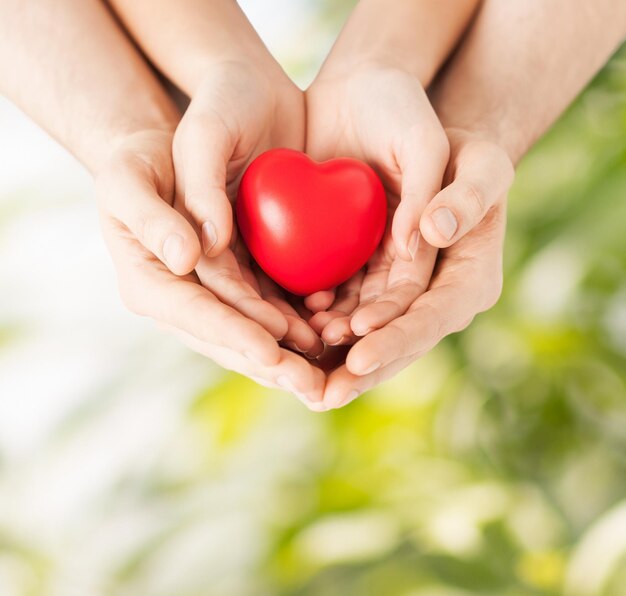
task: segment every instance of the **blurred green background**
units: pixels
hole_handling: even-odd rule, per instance
[[[0,207],[0,301],[0,528],[0,594],[158,596],[242,595],[328,596],[595,595],[626,595],[626,47],[622,49],[521,164],[510,200],[504,292],[497,306],[392,380],[343,409],[316,416],[287,397],[220,370],[120,310],[113,288],[114,279],[96,234],[94,206],[84,200],[88,182],[66,156],[57,157],[82,182],[68,190],[67,180],[44,176],[45,188],[29,179],[3,191]],[[320,62],[351,2],[283,3],[285,25],[256,23],[292,75],[305,84]],[[87,255],[75,262],[62,261],[76,244],[75,223],[85,223]],[[62,241],[54,229],[55,218],[67,217]],[[72,300],[88,306],[78,320]],[[262,9],[247,2],[253,20]]]

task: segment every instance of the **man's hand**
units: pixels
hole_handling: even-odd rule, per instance
[[[506,209],[505,196],[512,179],[512,166],[555,119],[625,37],[626,5],[618,0],[597,0],[577,4],[575,9],[565,0],[547,4],[537,0],[485,0],[467,36],[431,91],[437,113],[449,132],[452,154],[446,177],[447,186],[425,209],[420,222],[420,230],[424,239],[441,249],[436,270],[428,290],[411,304],[407,313],[361,339],[348,353],[346,364],[329,375],[324,402],[333,408],[346,403],[364,391],[387,378],[430,349],[444,336],[465,327],[475,315],[495,303],[502,283],[501,264]],[[370,326],[380,315],[373,308],[394,309],[392,304],[381,306],[364,305],[350,320],[352,332]],[[350,291],[354,293],[359,284],[357,279]],[[570,60],[573,51],[577,56],[575,63]]]
[[[476,314],[493,306],[500,295],[502,284],[502,256],[506,218],[506,195],[512,180],[510,163],[503,151],[494,145],[458,131],[450,131],[451,155],[449,170],[451,178],[450,183],[433,201],[435,207],[428,206],[428,213],[444,204],[453,209],[464,204],[466,196],[466,184],[469,179],[483,192],[481,203],[492,206],[477,226],[450,246],[440,250],[436,268],[427,290],[411,303],[406,312],[383,327],[366,335],[351,348],[344,364],[330,374],[325,390],[324,403],[327,407],[340,407],[351,401],[363,392],[388,379],[430,350],[444,337],[467,327]],[[352,319],[352,325],[360,324],[367,313],[367,306]],[[429,220],[425,218],[422,225],[430,225]]]
[[[201,277],[213,275],[205,257],[199,262],[197,275],[192,271],[201,249],[196,233],[184,217],[173,208],[175,194],[174,173],[171,156],[172,134],[162,131],[144,131],[134,134],[122,143],[96,178],[97,195],[103,233],[117,271],[121,295],[126,306],[135,313],[151,317],[183,339],[188,345],[211,358],[225,368],[238,371],[267,385],[281,387],[293,392],[313,409],[321,398],[325,380],[324,374],[301,357],[279,347],[275,338],[287,332],[288,322],[276,307],[262,300],[252,286],[244,280],[232,253],[222,255],[223,272],[213,284],[219,292],[210,292],[200,282]]]
[[[202,283],[220,298],[261,323],[278,338],[277,321],[260,317],[259,292],[265,300],[263,310],[270,303],[282,312],[289,326],[283,332],[283,345],[313,357],[322,351],[322,341],[298,313],[299,305],[289,305],[281,289],[251,267],[247,252],[235,244],[236,237],[231,208],[241,176],[249,163],[261,152],[275,147],[304,148],[305,123],[303,94],[289,79],[262,42],[236,2],[221,0],[199,3],[195,0],[112,0],[112,6],[147,54],[169,79],[191,98],[191,103],[176,132],[174,143],[174,156],[177,190],[176,206],[193,223],[201,239],[202,251],[210,259],[203,259],[197,271]]]

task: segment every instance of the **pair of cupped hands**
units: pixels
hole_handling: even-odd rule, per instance
[[[419,81],[406,71],[378,62],[364,63],[347,71],[322,71],[304,93],[278,68],[269,73],[248,62],[228,61],[208,66],[177,128],[138,131],[123,141],[97,177],[97,194],[103,232],[115,266],[124,303],[133,312],[153,318],[197,352],[264,385],[290,391],[315,412],[340,407],[392,376],[435,346],[443,337],[466,327],[476,314],[492,306],[500,296],[507,192],[513,177],[513,166],[504,150],[475,131],[444,128]],[[347,156],[369,163],[382,179],[388,198],[389,217],[384,239],[365,268],[339,287],[302,298],[289,295],[256,267],[237,232],[232,209],[241,175],[256,155],[279,146],[304,151],[318,161]]]

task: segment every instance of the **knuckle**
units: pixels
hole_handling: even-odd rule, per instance
[[[444,337],[450,333],[446,323],[447,319],[436,304],[426,303],[422,307],[424,310],[424,319],[430,323],[430,325],[426,327],[427,331],[424,335],[429,338],[431,346],[436,345]]]
[[[185,228],[180,226],[176,219],[164,214],[156,214],[140,213],[136,218],[134,222],[135,227],[131,228],[131,232],[137,239],[148,251],[161,260],[164,258],[163,253],[164,245],[167,238],[174,234],[182,238],[184,244],[188,237]]]
[[[479,189],[476,185],[470,182],[466,182],[463,187],[462,194],[463,205],[468,209],[469,215],[476,219],[483,217],[487,210],[487,206],[484,194]]]
[[[497,170],[501,173],[506,184],[512,184],[515,174],[515,166],[509,155],[502,148],[498,147],[494,150],[493,160],[497,167]]]
[[[407,332],[403,326],[399,325],[393,322],[388,325],[394,332],[396,338],[395,340],[401,354],[410,354],[413,350],[413,343]]]
[[[219,267],[214,269],[210,276],[211,281],[222,287],[228,287],[238,291],[241,289],[242,277],[239,272],[227,267]]]
[[[150,244],[154,235],[156,225],[154,219],[150,217],[148,213],[141,211],[135,215],[132,225],[132,232],[141,243],[145,245]]]

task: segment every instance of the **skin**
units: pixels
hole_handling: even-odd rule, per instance
[[[173,139],[180,115],[151,70],[104,5],[96,0],[42,0],[34,4],[7,0],[0,5],[0,90],[64,145],[93,173],[103,234],[117,272],[122,301],[134,312],[150,317],[223,366],[255,378],[265,384],[290,390],[314,409],[323,395],[325,374],[275,341],[289,330],[288,316],[299,319],[297,314],[284,315],[279,307],[257,297],[248,299],[249,288],[265,280],[237,265],[237,277],[229,271],[234,257],[223,252],[224,265],[218,276],[202,254],[199,238],[192,223],[174,207],[177,195],[172,152]],[[173,236],[178,238],[177,259],[170,259]],[[200,284],[200,278],[212,278],[213,292]],[[228,294],[237,309],[219,299],[221,294]]]
[[[290,389],[314,411],[342,405],[384,380],[433,347],[443,336],[461,329],[497,300],[502,283],[501,266],[507,191],[513,176],[512,166],[553,121],[625,37],[626,5],[618,0],[582,0],[574,6],[567,0],[486,0],[471,30],[431,91],[438,122],[423,92],[471,18],[475,2],[359,3],[307,96],[307,121],[302,96],[275,63],[233,1],[113,1],[125,25],[152,60],[192,101],[183,121],[148,66],[102,3],[92,0],[27,3],[7,0],[0,5],[0,89],[70,150],[94,173],[104,236],[116,266],[123,300],[133,312],[153,317],[197,351],[268,386]],[[230,202],[244,167],[260,152],[275,145],[303,148],[307,125],[307,149],[321,157],[347,153],[372,162],[385,180],[393,219],[384,244],[367,269],[337,291],[308,297],[305,305],[293,302],[255,268],[233,232]],[[310,324],[324,335],[347,329],[346,345],[365,334],[353,347],[328,350],[315,366],[276,342],[315,356],[322,347]],[[429,281],[435,247],[441,249],[433,276]],[[434,214],[443,207],[449,211],[443,219]]]
[[[436,269],[427,291],[418,296],[405,312],[383,327],[370,333],[350,349],[345,363],[329,375],[323,402],[329,407],[340,407],[391,376],[434,347],[443,337],[466,327],[476,314],[488,308],[497,301],[502,285],[502,256],[507,192],[513,177],[512,167],[542,134],[611,55],[626,36],[626,5],[616,0],[583,1],[574,6],[565,0],[546,3],[541,0],[486,0],[466,39],[432,90],[433,104],[447,133],[451,149],[444,187],[427,206],[420,220],[420,233],[429,244],[441,248]],[[455,232],[449,237],[441,233],[433,216],[441,208],[448,209],[456,221]],[[351,319],[352,331],[369,324],[366,305]]]
[[[239,179],[249,162],[264,149],[282,146],[304,149],[304,125],[308,130],[307,151],[320,160],[340,155],[353,155],[376,165],[385,175],[392,215],[402,197],[399,217],[370,264],[369,285],[381,278],[388,279],[393,296],[405,302],[416,293],[416,286],[424,290],[432,272],[436,251],[424,244],[418,252],[419,213],[440,188],[448,157],[448,142],[423,89],[449,53],[477,5],[477,0],[395,3],[392,12],[380,2],[361,1],[311,89],[307,93],[308,122],[304,120],[304,99],[273,60],[236,4],[229,0],[211,2],[160,0],[156,2],[112,0],[119,17],[157,67],[191,97],[190,107],[177,131],[174,146],[174,160],[178,184],[177,207],[191,216],[201,234],[205,251],[212,258],[204,264],[213,271],[213,276],[200,276],[203,285],[215,292],[212,278],[223,279],[225,247],[233,230],[230,205]],[[309,310],[324,308],[324,296],[312,296],[305,304],[289,304],[280,291],[268,281],[248,287],[246,314],[272,331],[268,321],[255,316],[261,304],[250,291],[257,288],[261,297],[279,307],[289,322],[285,345],[317,356],[323,347],[314,330],[322,331],[325,318],[348,310],[339,302],[334,313],[322,313],[311,319]],[[374,115],[379,127],[373,131],[366,123],[372,113],[362,91],[389,83],[390,87]],[[241,310],[242,301],[225,291],[217,293],[222,301]],[[398,39],[395,30],[398,19],[411,24]],[[206,227],[219,231],[219,239],[207,242]],[[332,324],[324,340],[336,344],[344,341],[334,337]],[[231,258],[228,277],[239,279],[236,265]],[[394,126],[387,126],[389,112],[406,116],[391,120]],[[409,43],[419,37],[419,54]],[[239,267],[248,266],[248,256],[238,260]],[[427,152],[422,151],[417,139],[426,140]],[[348,286],[339,293],[340,298],[350,294]],[[328,99],[341,93],[341,102]],[[403,68],[396,64],[398,56],[403,59]],[[415,110],[404,110],[413,102]],[[385,61],[377,62],[384,51]],[[335,129],[344,133],[333,137]],[[357,71],[359,76],[346,76]]]
[[[436,250],[420,240],[419,220],[427,204],[441,188],[450,150],[448,140],[424,90],[454,47],[479,4],[475,0],[432,2],[427,1],[383,3],[378,0],[366,0],[358,3],[311,87],[307,91],[307,152],[320,161],[346,155],[366,161],[378,172],[386,188],[389,206],[388,228],[383,241],[364,271],[333,292],[322,292],[308,297],[305,304],[317,314],[309,322],[329,345],[353,344],[358,337],[384,325],[405,312],[411,302],[427,288],[435,264]],[[363,317],[354,317],[366,305],[370,305]]]
[[[322,352],[323,343],[305,320],[310,315],[300,304],[293,305],[282,290],[254,267],[233,226],[232,203],[235,199],[239,180],[249,163],[262,152],[277,147],[304,148],[305,127],[303,94],[291,81],[272,57],[236,3],[229,0],[202,2],[196,0],[114,1],[110,2],[126,26],[161,72],[192,99],[175,134],[173,148],[176,188],[174,207],[193,223],[206,256],[197,272],[201,283],[222,301],[263,326],[285,347],[314,359]],[[181,251],[179,258],[187,262],[188,256]]]

